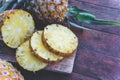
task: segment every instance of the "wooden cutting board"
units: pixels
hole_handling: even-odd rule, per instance
[[[66,58],[60,62],[52,64],[51,64],[45,69],[47,70],[56,72],[67,73],[72,73],[73,68],[74,64],[75,57],[76,55],[76,51],[73,55],[67,58]]]
[[[52,64],[51,64],[46,68],[44,69],[47,70],[56,72],[67,73],[72,73],[73,68],[74,64],[75,57],[76,55],[76,50],[73,55],[67,58],[66,58],[59,62]],[[11,62],[17,63],[15,57],[15,50],[10,48],[5,45],[0,36],[0,58]]]

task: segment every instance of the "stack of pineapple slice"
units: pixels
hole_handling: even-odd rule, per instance
[[[37,58],[34,56],[33,57],[32,51],[29,44],[29,40],[25,42],[18,47],[16,53],[16,58],[21,67],[22,67],[27,70],[31,71],[35,71],[34,72],[39,70],[42,69],[47,66],[47,63],[45,63],[41,61]]]
[[[68,56],[72,55],[77,48],[78,44],[78,40],[76,36],[71,30],[66,27],[62,25],[56,24],[52,24],[45,27],[44,30],[39,30],[35,32],[34,31],[35,27],[34,25],[34,21],[32,17],[28,12],[21,10],[10,10],[12,11],[7,11],[1,14],[3,15],[1,19],[1,31],[3,39],[3,40],[8,47],[13,48],[17,48],[16,53],[16,58],[19,65],[25,69],[29,71],[36,71],[40,70],[44,68],[50,63],[61,61],[63,59],[67,56]]]
[[[47,49],[44,45],[44,43],[42,41],[42,35],[43,31],[39,31],[35,32],[31,38],[30,44],[35,55],[39,58],[45,61],[46,62],[55,62],[60,60],[64,58],[63,57],[59,56],[55,54],[54,54],[48,50]]]

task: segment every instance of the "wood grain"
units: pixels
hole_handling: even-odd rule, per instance
[[[76,34],[78,36],[79,40],[79,45],[78,50],[81,49],[91,50],[92,51],[99,55],[101,55],[113,57],[117,59],[119,59],[120,57],[120,36],[107,33],[94,30],[90,31],[85,30],[83,31],[80,30],[76,28],[72,29]]]
[[[79,48],[77,53],[77,57],[75,63],[74,71],[72,72],[83,74],[83,75],[98,79],[99,80],[115,80],[113,79],[119,80],[120,78],[119,76],[120,72],[120,51],[119,53],[120,47],[120,36],[113,35],[106,33],[98,31],[93,30],[93,31],[89,32],[91,31],[84,31],[80,33],[80,30],[74,29],[79,38]]]
[[[8,60],[6,61],[16,62],[15,55],[15,50],[7,47],[3,41],[1,39],[0,42],[0,58],[3,59]]]
[[[68,73],[68,74],[72,73],[74,64],[74,62],[76,55],[77,49],[72,56],[71,54],[71,56],[66,58],[59,62],[55,63],[49,65],[45,70],[56,72],[64,73]]]
[[[75,1],[80,1],[92,4],[98,5],[102,7],[106,7],[116,9],[120,9],[120,3],[119,5],[120,1],[120,0],[77,0]],[[76,0],[72,0],[70,1],[74,1]]]

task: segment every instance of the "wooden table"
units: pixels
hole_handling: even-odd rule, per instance
[[[26,80],[120,80],[120,27],[114,26],[97,26],[83,25],[90,28],[94,30],[90,31],[88,31],[86,30],[82,31],[82,30],[76,28],[72,28],[72,29],[78,37],[79,39],[79,44],[77,54],[75,61],[74,68],[72,74],[65,74],[52,72],[44,70],[34,73],[26,71],[17,66],[17,64],[13,64],[21,71],[24,76]],[[88,11],[95,14],[99,19],[111,20],[120,22],[120,0],[70,0],[68,1],[72,4],[70,5],[75,5],[80,8]]]

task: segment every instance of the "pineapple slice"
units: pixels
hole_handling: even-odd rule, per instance
[[[42,60],[46,62],[55,62],[63,59],[64,58],[59,56],[55,54],[54,54],[45,48],[42,41],[42,31],[39,31],[35,32],[31,38],[31,43],[30,41],[31,45],[31,46],[36,56],[40,58]]]
[[[43,41],[45,45],[50,51],[62,56],[65,56],[63,57],[71,55],[73,53],[75,53],[73,52],[77,49],[78,43],[78,39],[76,35],[69,29],[68,28],[58,24],[50,24],[52,25],[48,25],[48,26],[44,28],[43,37]]]
[[[7,46],[11,47],[12,48],[16,48],[22,43],[30,37],[34,31],[35,26],[34,23],[32,16],[28,12],[21,10],[9,10],[11,11],[7,11],[4,13],[4,17],[2,19],[2,23],[3,21],[1,30],[2,34],[3,40]]]
[[[20,48],[19,46],[16,52],[16,56],[17,62],[18,62],[20,66],[29,71],[33,71],[34,72],[42,69],[46,67],[47,65],[48,64],[41,61],[33,55],[32,51],[29,44],[29,40],[20,45]]]
[[[24,80],[24,78],[17,69],[16,69],[12,66],[13,65],[8,62],[4,60],[0,59],[0,80]]]

